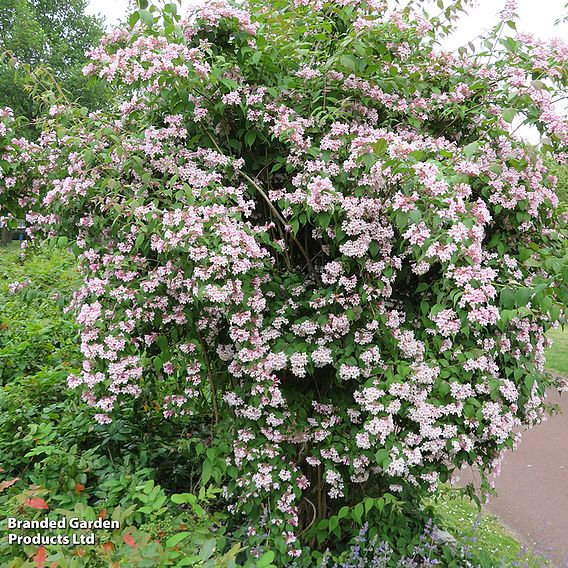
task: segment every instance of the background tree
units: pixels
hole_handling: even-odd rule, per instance
[[[31,91],[29,73],[44,66],[50,68],[58,83],[69,98],[89,108],[101,107],[106,99],[104,86],[96,85],[82,74],[82,68],[86,60],[85,52],[95,45],[103,34],[103,19],[85,14],[87,0],[0,0],[0,49],[5,52],[0,64],[0,105],[12,107],[15,116],[24,116],[31,122],[39,114],[38,105]]]

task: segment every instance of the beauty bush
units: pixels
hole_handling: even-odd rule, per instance
[[[521,430],[545,418],[545,388],[563,385],[543,372],[546,331],[560,319],[568,298],[564,228],[556,214],[555,178],[547,174],[544,159],[566,160],[568,125],[554,101],[566,96],[568,45],[514,33],[514,7],[510,1],[497,26],[476,46],[445,54],[437,43],[461,4],[448,6],[444,16],[428,19],[419,10],[389,11],[384,2],[304,0],[267,2],[252,0],[244,7],[211,1],[182,18],[174,6],[141,8],[132,15],[129,28],[111,31],[92,52],[84,73],[112,84],[115,107],[94,114],[53,99],[37,141],[17,138],[9,110],[3,111],[3,214],[27,219],[32,244],[42,234],[73,243],[85,280],[75,302],[82,333],[83,372],[69,378],[104,425],[139,397],[160,408],[166,420],[204,420],[213,426],[204,479],[217,476],[238,522],[235,536],[248,540],[251,559],[271,545],[283,558],[299,556],[322,526],[340,536],[339,522],[322,524],[346,504],[360,523],[373,507],[360,504],[387,496],[392,504],[446,480],[454,469],[470,463],[485,477],[498,468],[502,451],[515,446]],[[510,125],[513,120],[539,128],[543,145],[529,146]]]

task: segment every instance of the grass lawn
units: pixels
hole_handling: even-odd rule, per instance
[[[550,566],[547,560],[531,553],[500,521],[495,515],[484,512],[480,515],[476,506],[469,498],[452,495],[444,489],[434,504],[437,513],[444,519],[446,527],[451,527],[451,532],[464,544],[471,547],[472,551],[486,558],[488,563],[483,566],[506,567],[538,568]]]
[[[568,375],[568,329],[562,330],[560,327],[559,329],[550,331],[548,335],[554,342],[553,347],[546,352],[546,365],[547,369],[561,374]]]

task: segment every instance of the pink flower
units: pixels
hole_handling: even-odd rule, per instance
[[[430,229],[426,226],[424,222],[420,222],[420,223],[412,225],[402,236],[409,241],[413,245],[422,245],[425,241],[429,239],[431,235]]]

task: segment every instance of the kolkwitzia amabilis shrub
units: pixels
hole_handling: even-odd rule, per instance
[[[113,83],[117,109],[93,115],[72,107],[53,106],[37,142],[11,138],[11,118],[5,113],[2,205],[14,215],[24,208],[33,232],[72,239],[86,279],[76,302],[82,333],[83,371],[68,381],[95,410],[95,419],[106,424],[136,397],[160,405],[167,420],[201,417],[215,426],[203,477],[223,483],[237,522],[236,536],[248,539],[252,556],[267,545],[293,557],[317,534],[341,534],[340,518],[321,524],[347,503],[356,522],[373,512],[362,500],[402,492],[400,498],[447,479],[453,469],[471,463],[485,475],[498,467],[501,451],[514,446],[519,429],[543,419],[545,390],[556,383],[543,373],[545,332],[557,321],[568,298],[563,230],[554,214],[557,199],[543,160],[546,152],[565,160],[568,128],[553,102],[566,94],[568,47],[560,41],[544,43],[526,35],[498,34],[509,28],[506,13],[478,51],[441,52],[436,41],[446,24],[411,11],[389,12],[383,2],[253,1],[239,8],[213,1],[182,19],[173,7],[136,11],[128,28],[111,32],[93,52],[85,73]],[[546,139],[541,148],[531,147],[510,130],[515,115],[538,127]]]

